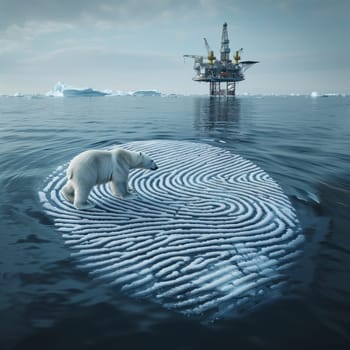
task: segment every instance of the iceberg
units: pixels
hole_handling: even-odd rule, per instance
[[[132,95],[135,96],[161,96],[161,93],[159,91],[155,90],[140,90],[133,92]]]
[[[61,82],[57,82],[53,88],[53,89],[46,93],[46,96],[51,97],[85,97],[100,96],[104,96],[110,94],[107,92],[101,91],[90,88],[77,88],[66,85],[65,84]]]
[[[87,97],[100,96],[104,96],[108,95],[108,93],[90,88],[82,89],[76,89],[72,88],[74,89],[67,89],[63,90],[63,96],[66,97],[83,97],[81,96]]]
[[[57,82],[52,89],[45,94],[45,96],[50,97],[84,97],[107,96],[162,96],[162,93],[155,89],[144,90],[128,91],[122,91],[118,90],[114,91],[109,89],[103,90],[98,90],[91,88],[78,88],[65,84],[61,82]]]
[[[346,94],[344,94],[337,92],[331,92],[319,94],[320,93],[313,91],[315,92],[312,92],[310,96],[313,98],[322,97],[333,97],[346,96]]]

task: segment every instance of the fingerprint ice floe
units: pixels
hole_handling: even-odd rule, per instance
[[[144,151],[156,161],[159,167],[158,171],[140,170],[131,171],[129,184],[138,192],[138,198],[130,201],[121,201],[112,196],[108,185],[95,186],[88,199],[96,205],[94,209],[82,211],[76,209],[62,198],[59,192],[65,182],[65,171],[68,164],[58,167],[54,173],[48,177],[44,189],[38,193],[46,212],[53,218],[56,226],[82,267],[87,268],[94,277],[104,279],[129,295],[148,299],[187,314],[203,314],[215,317],[240,309],[251,302],[275,295],[288,278],[286,273],[296,260],[303,237],[295,211],[277,183],[259,167],[247,160],[226,150],[204,144],[185,142],[156,140],[127,143],[119,146],[132,150]]]

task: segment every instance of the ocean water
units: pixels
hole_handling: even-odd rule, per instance
[[[0,229],[0,349],[224,349],[233,347],[239,349],[327,349],[331,346],[337,349],[349,349],[350,342],[350,97],[336,96],[312,98],[308,96],[269,97],[239,96],[235,98],[132,96],[92,97],[56,98],[0,97]],[[295,208],[305,239],[302,253],[287,292],[277,298],[271,298],[231,317],[206,322],[199,316],[187,316],[148,300],[134,298],[91,276],[76,263],[52,219],[44,210],[38,195],[47,177],[59,166],[85,149],[109,147],[116,144],[150,140],[191,141],[218,147],[248,159],[265,171],[279,184]]]

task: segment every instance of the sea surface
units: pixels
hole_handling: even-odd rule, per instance
[[[350,349],[350,96],[313,97],[307,96],[238,96],[234,98],[144,96],[74,97],[2,97],[0,102],[0,349],[241,349]],[[40,203],[38,193],[42,189],[45,179],[59,166],[86,149],[107,147],[129,141],[168,140],[199,142],[222,148],[251,161],[268,173],[282,188],[296,210],[305,238],[303,252],[290,293],[271,299],[232,317],[205,322],[199,317],[186,316],[149,301],[133,298],[94,278],[78,267],[62,237]]]

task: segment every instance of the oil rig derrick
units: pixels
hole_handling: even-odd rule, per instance
[[[227,23],[224,23],[222,31],[220,55],[220,60],[216,59],[214,52],[210,47],[206,38],[204,38],[204,41],[207,52],[207,57],[196,55],[184,55],[184,57],[189,57],[194,59],[194,65],[193,69],[197,72],[193,80],[200,82],[209,82],[209,92],[211,96],[220,95],[229,95],[234,96],[236,92],[236,83],[245,79],[244,74],[247,69],[259,61],[242,61],[240,56],[243,50],[244,49],[236,50],[233,58],[233,62],[230,58],[230,51],[227,27]]]

